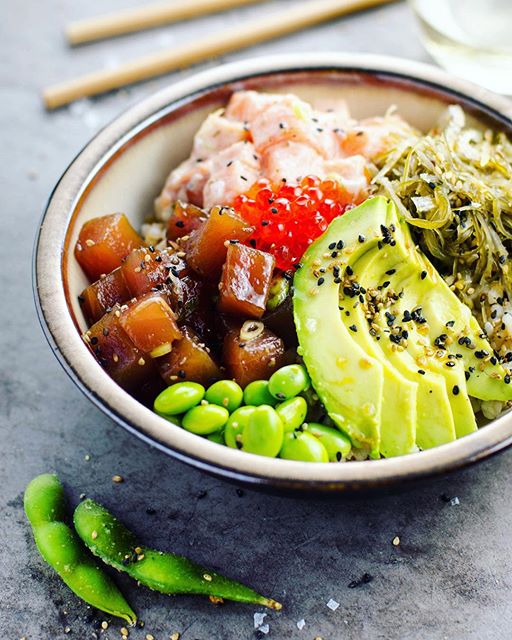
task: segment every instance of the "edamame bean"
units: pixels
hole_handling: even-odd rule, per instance
[[[221,406],[227,409],[230,413],[239,408],[242,403],[243,397],[243,390],[234,380],[219,380],[210,386],[206,392],[205,399],[210,403]]]
[[[220,430],[224,427],[229,417],[229,412],[223,407],[212,404],[207,404],[194,407],[185,414],[182,419],[182,425],[184,429],[198,435],[208,435]]]
[[[302,425],[306,417],[308,408],[306,400],[302,396],[297,396],[277,405],[276,410],[282,421],[285,433],[293,431]]]
[[[245,388],[243,397],[245,405],[259,406],[264,404],[274,406],[278,401],[272,396],[268,388],[269,384],[267,380],[257,380],[248,384]]]
[[[78,505],[74,514],[74,522],[77,532],[89,549],[106,563],[120,571],[126,572],[129,576],[151,589],[169,595],[178,593],[201,594],[265,606],[278,610],[282,608],[278,602],[264,597],[248,587],[201,566],[182,556],[145,547],[130,531],[102,506],[92,500],[88,499]]]
[[[204,397],[205,389],[201,384],[193,382],[180,382],[170,386],[159,394],[154,402],[154,409],[158,414],[173,415],[184,413],[200,403]]]
[[[244,429],[248,422],[250,416],[256,407],[253,406],[242,406],[231,414],[226,425],[224,432],[224,439],[225,443],[228,447],[242,449],[242,434]]]
[[[117,616],[132,624],[136,622],[135,614],[111,578],[103,572],[86,550],[75,532],[62,521],[65,516],[65,499],[63,486],[55,474],[43,474],[31,481],[25,490],[24,501],[25,512],[32,526],[36,544],[43,558],[58,574],[69,588],[83,600],[92,606],[109,614]]]
[[[155,411],[158,415],[166,420],[171,423],[177,426],[181,426],[181,416],[177,415],[166,415],[166,414]]]
[[[348,437],[343,434],[338,430],[318,423],[309,423],[303,427],[309,433],[316,437],[322,443],[326,449],[331,462],[338,462],[347,457],[351,450],[351,442]]]
[[[274,397],[281,401],[289,399],[296,396],[309,387],[310,382],[305,367],[297,364],[293,364],[282,367],[270,376],[268,389]]]
[[[223,431],[217,431],[207,436],[206,435],[207,439],[218,444],[224,445],[225,444]]]
[[[280,451],[283,441],[284,429],[281,419],[275,410],[270,405],[261,405],[253,410],[243,431],[242,438],[243,450],[252,453],[269,457],[276,457]]]
[[[279,454],[281,458],[292,460],[311,462],[329,462],[328,454],[326,449],[320,441],[308,432],[303,432],[298,431],[285,434],[283,445]]]

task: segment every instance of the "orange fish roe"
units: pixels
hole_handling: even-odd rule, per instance
[[[314,176],[307,176],[298,183],[293,184],[284,180],[276,186],[265,179],[259,180],[244,194],[238,196],[233,203],[234,209],[256,229],[245,243],[275,256],[277,268],[284,270],[288,270],[298,263],[309,245],[326,230],[331,221],[356,205],[353,195],[347,192],[339,182],[333,179],[320,179]]]

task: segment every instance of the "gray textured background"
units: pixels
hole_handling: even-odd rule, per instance
[[[512,637],[512,581],[510,479],[512,452],[506,453],[476,468],[397,497],[377,497],[360,502],[325,503],[265,496],[247,491],[238,495],[235,487],[187,468],[129,436],[92,406],[70,382],[51,353],[38,326],[32,301],[30,261],[33,239],[44,202],[64,167],[95,131],[129,105],[191,70],[46,115],[40,104],[39,91],[43,85],[160,48],[169,47],[274,7],[292,5],[286,0],[140,34],[71,51],[64,45],[61,28],[66,21],[124,6],[123,0],[17,0],[3,0],[0,9],[1,216],[0,395],[1,461],[0,472],[0,626],[2,639],[93,638],[103,617],[94,615],[66,589],[38,557],[21,508],[23,487],[37,472],[58,471],[76,502],[81,491],[106,503],[151,544],[185,553],[284,601],[282,613],[269,613],[270,638],[306,640],[417,638],[484,639]],[[425,60],[413,19],[405,5],[400,4],[326,25],[226,58],[233,59],[249,55],[314,50],[369,51]],[[160,640],[179,630],[184,640],[240,640],[254,638],[252,606],[229,604],[219,608],[200,598],[159,596],[120,580],[146,626],[130,633],[135,640],[151,633]],[[374,577],[373,582],[350,590],[347,585],[367,571]],[[120,638],[120,624],[114,621],[102,638]],[[114,472],[125,476],[125,484],[115,485],[110,481]],[[440,495],[458,496],[460,505],[450,506]],[[334,613],[325,605],[331,596],[341,604]],[[398,534],[402,544],[395,548],[390,541]],[[306,624],[301,632],[295,624],[304,617]]]

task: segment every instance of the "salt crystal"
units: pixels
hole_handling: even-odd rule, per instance
[[[265,635],[269,633],[269,625],[268,623],[259,627],[258,630],[259,631]]]
[[[340,605],[338,602],[331,598],[327,603],[327,607],[331,609],[333,611],[335,611]]]
[[[297,622],[297,627],[300,631],[301,630],[305,627],[305,623],[306,624],[304,619],[302,619]]]
[[[264,618],[268,615],[265,613],[256,612],[255,614],[254,612],[254,628],[256,629],[260,628],[263,624],[264,622]]]
[[[460,504],[459,498],[455,496],[456,497],[452,497],[449,503],[451,507],[452,506],[456,506]]]

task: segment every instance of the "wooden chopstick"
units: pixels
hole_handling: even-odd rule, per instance
[[[65,31],[68,42],[72,45],[76,45],[151,28],[174,22],[221,11],[245,5],[253,4],[262,0],[175,0],[171,1],[156,3],[89,19],[73,22],[68,25]]]
[[[103,69],[78,78],[49,87],[43,93],[43,99],[47,109],[54,109],[81,98],[99,94],[166,73],[233,50],[243,48],[302,29],[327,20],[352,12],[386,4],[395,0],[309,0],[308,2],[294,3],[293,8],[279,11],[223,31],[174,48],[136,59],[112,69]]]

